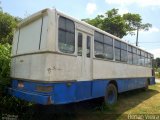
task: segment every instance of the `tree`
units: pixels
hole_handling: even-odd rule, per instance
[[[90,24],[103,30],[112,34],[121,38],[125,35],[126,35],[127,31],[126,30],[126,24],[123,18],[119,15],[118,14],[118,9],[113,9],[111,10],[106,12],[105,15],[99,15],[93,19],[82,19],[82,21],[84,21]]]
[[[153,64],[154,68],[160,68],[160,58],[157,58],[153,60]]]
[[[11,15],[7,13],[3,12],[2,8],[0,5],[0,43],[4,44],[7,43],[11,44],[12,42],[14,29],[15,29],[17,25],[22,19],[18,17],[14,17]],[[0,3],[1,4],[1,1]]]
[[[5,44],[0,44],[0,67],[1,65],[0,70],[0,93],[4,90],[3,86],[4,87],[10,83],[10,64],[11,56],[10,58],[11,53],[10,55],[11,51],[11,46],[7,43]]]
[[[19,20],[19,18],[14,17],[7,13],[5,13],[2,11],[0,11],[0,43],[4,43],[2,44],[6,43],[10,43],[11,44],[12,43],[13,35],[14,27],[15,29]]]
[[[118,9],[113,9],[111,10],[106,12],[105,15],[104,19],[103,20],[103,26],[102,28],[103,30],[108,32],[112,34],[121,38],[126,35],[127,32],[125,20],[120,16],[122,15],[118,15]]]
[[[142,24],[141,20],[142,21],[140,14],[139,16],[139,14],[135,14],[127,13],[123,15],[123,17],[126,22],[128,31],[131,35],[135,35],[135,31],[137,31],[137,32],[136,36],[137,34],[136,41],[136,46],[138,46],[138,36],[139,30],[143,30],[148,31],[151,26],[152,28],[152,25],[150,23]]]
[[[126,35],[128,34],[135,35],[135,30],[143,29],[144,30],[149,30],[149,27],[151,27],[151,24],[147,23],[148,24],[142,24],[142,20],[140,15],[139,14],[135,14],[129,13],[125,14],[122,16],[118,14],[118,9],[114,9],[116,8],[112,9],[106,12],[105,15],[99,15],[93,19],[82,19],[82,21],[84,21],[94,26],[99,28],[116,36],[121,38]]]
[[[103,20],[104,16],[103,15],[99,15],[93,19],[88,19],[90,18],[84,19],[81,20],[84,21],[88,23],[101,29],[103,29]]]
[[[1,65],[0,70],[0,110],[1,114],[14,114],[18,115],[18,119],[21,114],[22,119],[23,118],[24,118],[22,113],[29,114],[31,114],[31,112],[26,112],[26,108],[30,105],[32,104],[18,99],[14,97],[9,96],[6,88],[8,88],[11,82],[10,75],[10,71],[11,49],[11,45],[8,44],[8,42],[11,43],[13,38],[13,31],[19,21],[23,20],[22,19],[18,17],[14,17],[7,13],[4,13],[1,7],[0,8],[0,67]],[[4,44],[1,44],[2,43]]]

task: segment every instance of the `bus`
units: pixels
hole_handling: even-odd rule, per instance
[[[120,93],[131,90],[142,88],[146,88],[150,85],[156,84],[152,64],[153,54],[152,54],[121,39],[84,22],[76,19],[54,9],[44,9],[24,19],[17,27],[14,34],[12,49],[11,70],[12,85],[9,89],[10,94],[18,98],[38,104],[46,105],[55,104],[55,105],[72,103],[95,98],[104,97],[104,102],[109,105],[114,105],[117,101],[117,95]]]

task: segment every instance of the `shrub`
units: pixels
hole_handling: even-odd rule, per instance
[[[22,100],[16,98],[7,94],[7,87],[9,87],[11,83],[10,76],[10,71],[11,55],[11,46],[8,44],[0,44],[0,113],[4,114],[8,114],[19,115],[24,116],[25,114],[29,114],[29,112],[27,110],[28,106],[33,104],[31,104]]]
[[[160,72],[155,72],[155,76],[156,78],[160,78]]]
[[[1,65],[0,70],[0,95],[2,95],[2,93],[6,93],[4,91],[6,87],[10,84],[10,68],[11,54],[11,46],[8,44],[3,44],[5,45],[0,44],[0,67]]]

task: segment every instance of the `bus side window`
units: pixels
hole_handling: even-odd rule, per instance
[[[91,37],[89,36],[87,36],[87,52],[86,53],[87,57],[90,57],[90,52],[91,54],[90,50],[91,42]]]
[[[116,61],[120,61],[121,57],[121,42],[116,40],[114,41],[115,45],[114,43],[115,51],[115,59]]]
[[[59,17],[58,36],[58,45],[59,49],[61,52],[73,54],[75,50],[75,25],[73,21],[68,19],[64,17],[59,16],[61,17]]]
[[[148,52],[148,67],[151,67],[151,56]]]
[[[138,64],[139,66],[141,62],[140,55],[140,51],[141,50],[137,49],[137,58]]]
[[[141,66],[144,66],[145,64],[145,57],[143,56],[145,56],[143,51],[141,51]]]
[[[127,44],[122,42],[121,43],[121,61],[123,62],[127,62],[128,58],[127,57]]]
[[[82,33],[78,33],[78,56],[82,56],[82,37],[83,39]]]
[[[133,64],[136,65],[138,64],[137,53],[137,48],[133,47],[132,46],[133,54]]]
[[[128,45],[128,64],[133,64],[133,57],[132,46]]]

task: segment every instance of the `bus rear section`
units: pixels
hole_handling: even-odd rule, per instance
[[[12,88],[9,88],[9,90],[10,94],[21,99],[23,99],[29,101],[37,101],[37,103],[47,103],[50,98],[44,93],[46,95],[36,94],[35,95],[35,91],[37,91],[41,92],[41,90],[47,91],[51,89],[53,89],[47,84],[44,85],[46,86],[41,86],[43,85],[36,82],[40,81],[45,79],[45,68],[46,54],[42,54],[49,50],[47,46],[48,42],[48,37],[49,31],[48,33],[49,27],[48,29],[49,23],[49,19],[48,10],[43,10],[23,20],[19,25],[16,30],[14,34],[14,36],[12,48],[11,71],[12,84]],[[44,88],[47,87],[47,89]]]
[[[11,69],[12,86],[13,87],[9,88],[9,93],[14,96],[23,100],[36,103],[45,105],[50,104],[64,104],[73,102],[77,101],[76,97],[80,98],[75,94],[77,86],[77,82],[75,82],[78,72],[76,72],[77,63],[71,60],[75,61],[78,59],[74,56],[64,55],[57,52],[56,49],[56,40],[57,28],[56,19],[59,19],[55,16],[56,10],[43,10],[26,19],[20,24],[15,33],[14,36],[12,52]],[[79,84],[80,86],[85,87],[83,84]],[[87,98],[83,95],[83,100]],[[77,74],[73,74],[74,71]],[[83,94],[80,91],[79,94]],[[68,66],[71,65],[73,66]]]

